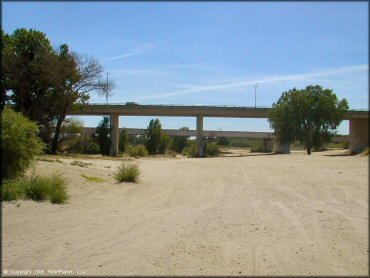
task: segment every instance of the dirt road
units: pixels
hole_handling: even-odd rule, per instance
[[[288,155],[249,155],[241,157],[227,157],[196,159],[181,158],[137,159],[142,173],[139,184],[116,184],[111,173],[119,166],[119,161],[101,160],[82,160],[93,163],[86,168],[70,165],[71,159],[62,159],[63,163],[37,162],[36,172],[46,174],[61,170],[68,181],[68,188],[71,196],[68,205],[53,205],[47,202],[20,201],[3,203],[2,245],[3,249],[3,271],[31,270],[58,271],[73,271],[65,274],[108,275],[366,275],[368,271],[368,158],[359,156],[337,156],[344,151],[317,152],[310,156],[299,153]],[[97,183],[86,180],[81,174],[103,178],[105,182]]]

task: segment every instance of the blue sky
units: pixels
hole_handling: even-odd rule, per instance
[[[257,90],[257,106],[270,106],[278,99],[282,92],[294,88],[302,88],[311,84],[319,84],[334,91],[339,98],[347,98],[351,109],[368,109],[368,2],[204,2],[200,3],[190,2],[138,2],[3,2],[3,30],[10,34],[17,28],[31,28],[43,31],[55,47],[65,42],[76,52],[97,58],[116,84],[113,96],[108,99],[110,103],[136,102],[142,104],[180,104],[254,106],[255,83],[259,83]],[[205,118],[204,129],[221,130],[270,131],[267,119],[239,119]],[[163,128],[195,127],[196,118],[178,118],[160,117]],[[145,128],[152,117],[120,117],[120,126]],[[86,126],[96,126],[101,117],[81,117]],[[344,121],[339,129],[340,133],[348,133],[348,122]],[[105,103],[105,97],[92,96],[91,102]]]

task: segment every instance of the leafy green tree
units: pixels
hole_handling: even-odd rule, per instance
[[[129,137],[126,129],[123,129],[120,134],[119,139],[119,151],[124,152],[126,152],[126,147],[128,146],[129,142]]]
[[[97,142],[99,146],[101,154],[104,156],[109,156],[110,147],[111,143],[110,134],[110,124],[109,117],[103,117],[103,119],[99,124],[96,130],[97,136]]]
[[[1,68],[2,70],[2,84],[7,92],[12,92],[7,98],[14,104],[14,109],[28,116],[30,119],[39,123],[50,120],[48,112],[50,105],[48,97],[50,92],[50,86],[54,75],[53,64],[54,66],[56,56],[50,42],[44,33],[32,29],[28,30],[22,28],[14,31],[13,34],[9,35],[2,32],[2,37],[3,47]]]
[[[186,147],[187,141],[189,137],[183,136],[174,136],[172,140],[171,148],[178,153],[182,153],[182,150]],[[189,130],[189,128],[187,127],[183,127],[179,129],[182,130]]]
[[[59,85],[55,88],[54,93],[55,101],[56,105],[55,114],[56,127],[55,134],[51,149],[54,153],[57,147],[59,134],[61,125],[65,119],[67,111],[73,108],[77,108],[83,106],[90,98],[90,93],[95,92],[101,95],[110,93],[115,85],[111,79],[109,83],[105,82],[102,75],[103,71],[103,68],[96,59],[89,57],[81,56],[75,53],[70,53],[67,45],[62,45],[59,56],[59,75],[65,77],[60,80]]]
[[[9,93],[7,97],[14,106],[15,110],[21,112],[37,123],[50,133],[54,132],[54,138],[50,139],[47,135],[44,139],[50,146],[52,154],[56,152],[60,137],[61,126],[65,119],[67,111],[76,105],[82,105],[87,102],[92,92],[100,94],[109,94],[114,85],[111,79],[107,84],[102,75],[103,69],[96,59],[79,55],[70,51],[67,44],[62,44],[59,48],[54,49],[44,33],[34,30],[16,29],[11,36],[2,32],[3,47],[1,70],[2,74],[1,81],[4,90]]]
[[[160,140],[159,144],[158,151],[160,154],[163,154],[170,148],[172,140],[171,141],[171,137],[166,134],[162,134]]]
[[[161,128],[161,124],[158,118],[156,120],[152,119],[149,124],[145,133],[145,136],[146,140],[145,145],[150,155],[151,154],[158,154],[159,150],[160,142],[162,134]]]
[[[346,99],[338,100],[337,96],[330,89],[323,89],[320,85],[311,86],[301,90],[293,89],[283,93],[277,102],[273,104],[269,119],[270,125],[274,130],[275,135],[280,142],[285,143],[290,143],[294,140],[298,140],[304,144],[307,150],[307,154],[311,154],[312,147],[320,147],[324,142],[328,142],[332,136],[336,134],[336,129],[343,119],[344,115],[348,110],[348,104]]]
[[[2,179],[15,178],[23,174],[31,165],[38,154],[41,154],[44,147],[44,144],[38,136],[39,130],[37,124],[20,114],[7,107],[3,111],[2,116],[1,153],[1,161]]]

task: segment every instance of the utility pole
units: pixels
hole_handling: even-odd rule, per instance
[[[107,72],[106,85],[106,104],[108,104],[108,100],[109,88],[108,78],[109,72]]]
[[[258,84],[259,83],[256,83],[255,88],[255,109],[256,107],[256,92]]]

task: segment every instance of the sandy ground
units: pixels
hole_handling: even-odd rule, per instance
[[[68,180],[69,203],[64,205],[53,205],[48,202],[19,201],[3,203],[2,244],[3,274],[17,274],[21,271],[30,271],[33,276],[39,270],[49,276],[54,271],[60,274],[85,275],[368,275],[368,157],[340,155],[345,151],[326,151],[307,156],[300,152],[289,155],[269,155],[253,154],[242,156],[198,159],[178,158],[148,158],[135,160],[139,165],[142,173],[139,184],[115,184],[112,174],[121,162],[116,160],[78,159],[92,164],[86,168],[69,165],[74,159],[62,159],[63,163],[37,162],[36,172],[46,174],[61,171]],[[84,179],[81,174],[103,178],[105,182],[95,183]]]

